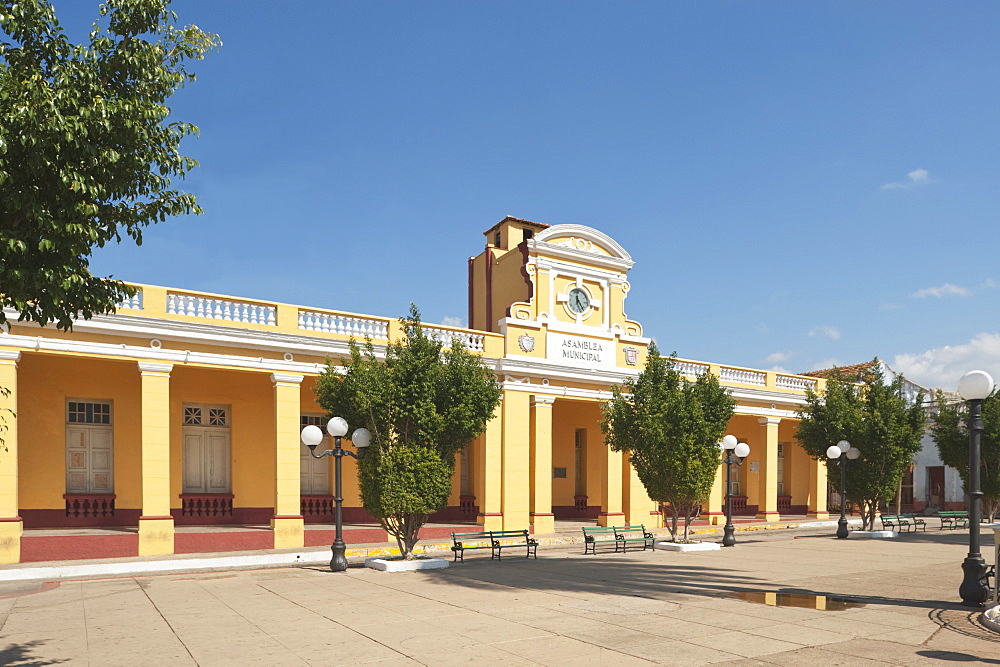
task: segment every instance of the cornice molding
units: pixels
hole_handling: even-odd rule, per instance
[[[533,265],[539,271],[555,272],[560,275],[569,275],[601,281],[615,282],[617,285],[628,281],[620,266],[609,266],[605,268],[586,266],[560,258],[538,255],[528,259],[527,265]],[[607,257],[599,255],[592,256],[587,254],[589,262],[591,257],[607,259]],[[555,248],[563,248],[563,246],[551,246]]]
[[[511,383],[502,383],[503,391],[514,391],[530,393],[541,397],[550,396],[554,399],[560,397],[606,401],[611,400],[613,394],[609,391],[547,385],[541,385],[515,382]]]
[[[97,343],[93,342],[9,335],[3,339],[6,345],[32,351],[80,354],[111,358],[129,358],[153,363],[182,364],[201,364],[228,368],[314,375],[320,373],[326,368],[325,364],[289,361],[259,357],[253,357],[191,351],[136,347],[123,344]]]
[[[315,356],[346,355],[350,352],[348,341],[331,339],[301,334],[251,329],[195,322],[169,320],[118,313],[113,315],[98,315],[89,320],[75,321],[74,332],[119,335],[184,343],[233,346],[249,349],[296,353]],[[385,344],[375,344],[376,356],[384,356]],[[27,322],[18,322],[18,326],[32,326]]]

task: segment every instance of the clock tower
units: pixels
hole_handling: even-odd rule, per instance
[[[642,336],[642,326],[628,319],[623,308],[630,287],[626,274],[633,264],[630,255],[612,238],[594,228],[570,224],[550,226],[508,216],[485,232],[487,244],[482,254],[469,260],[469,319],[471,328],[500,333],[505,336],[507,357],[523,357],[584,370],[607,370],[641,367],[648,340]]]

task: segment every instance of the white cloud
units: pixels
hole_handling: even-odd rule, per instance
[[[880,307],[881,310],[890,311],[899,310],[905,307],[901,304],[897,303],[883,303]]]
[[[976,286],[981,289],[994,289],[1000,286],[995,280],[991,278],[987,278],[984,282]]]
[[[955,391],[960,377],[970,370],[977,369],[985,370],[993,375],[994,379],[1000,379],[1000,333],[984,333],[977,335],[965,344],[935,348],[918,354],[904,354],[896,355],[892,367],[913,381],[924,386]]]
[[[907,175],[907,180],[887,183],[881,186],[881,190],[902,189],[906,189],[926,184],[933,182],[928,170],[921,168],[910,171]]]
[[[445,326],[458,327],[464,327],[465,325],[464,320],[459,317],[445,316],[440,324]]]
[[[779,365],[775,365],[767,369],[766,370],[778,373],[788,374],[792,374],[792,372],[785,368]]]
[[[939,297],[948,296],[967,296],[970,292],[967,288],[948,283],[942,284],[944,285],[925,288],[915,291],[911,296],[915,298],[923,298],[929,296]]]
[[[768,363],[775,364],[783,362],[789,360],[793,355],[793,353],[776,352],[766,357],[765,362]]]
[[[829,325],[822,325],[814,328],[808,332],[808,336],[812,337],[819,336],[823,336],[833,340],[837,340],[842,336],[838,329]]]

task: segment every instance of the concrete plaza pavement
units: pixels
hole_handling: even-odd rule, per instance
[[[537,560],[505,556],[501,563],[476,555],[447,569],[412,573],[386,573],[353,566],[345,573],[332,573],[322,566],[137,576],[98,580],[0,583],[0,664],[11,665],[248,665],[463,664],[564,665],[568,664],[915,665],[967,662],[1000,665],[1000,636],[978,624],[979,612],[956,604],[969,533],[932,530],[888,540],[835,539],[829,527],[738,534],[738,546],[720,551],[689,553],[638,551],[583,556],[581,546],[543,547]],[[769,606],[733,598],[739,591],[790,592],[847,597],[864,605],[841,611]],[[993,562],[992,535],[983,534],[985,559]]]

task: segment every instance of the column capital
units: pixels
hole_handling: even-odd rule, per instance
[[[532,406],[537,405],[549,406],[554,405],[555,397],[551,396],[539,395],[532,395],[531,402]]]
[[[0,350],[0,361],[9,361],[15,364],[19,361],[21,356],[21,352],[17,350]]]
[[[272,383],[276,384],[280,383],[299,384],[303,381],[304,377],[303,375],[296,374],[272,373],[270,376]]]
[[[758,422],[763,425],[770,424],[778,424],[783,420],[778,417],[759,417]]]
[[[140,361],[138,364],[139,369],[141,373],[158,373],[169,374],[172,370],[174,364],[153,363]]]

